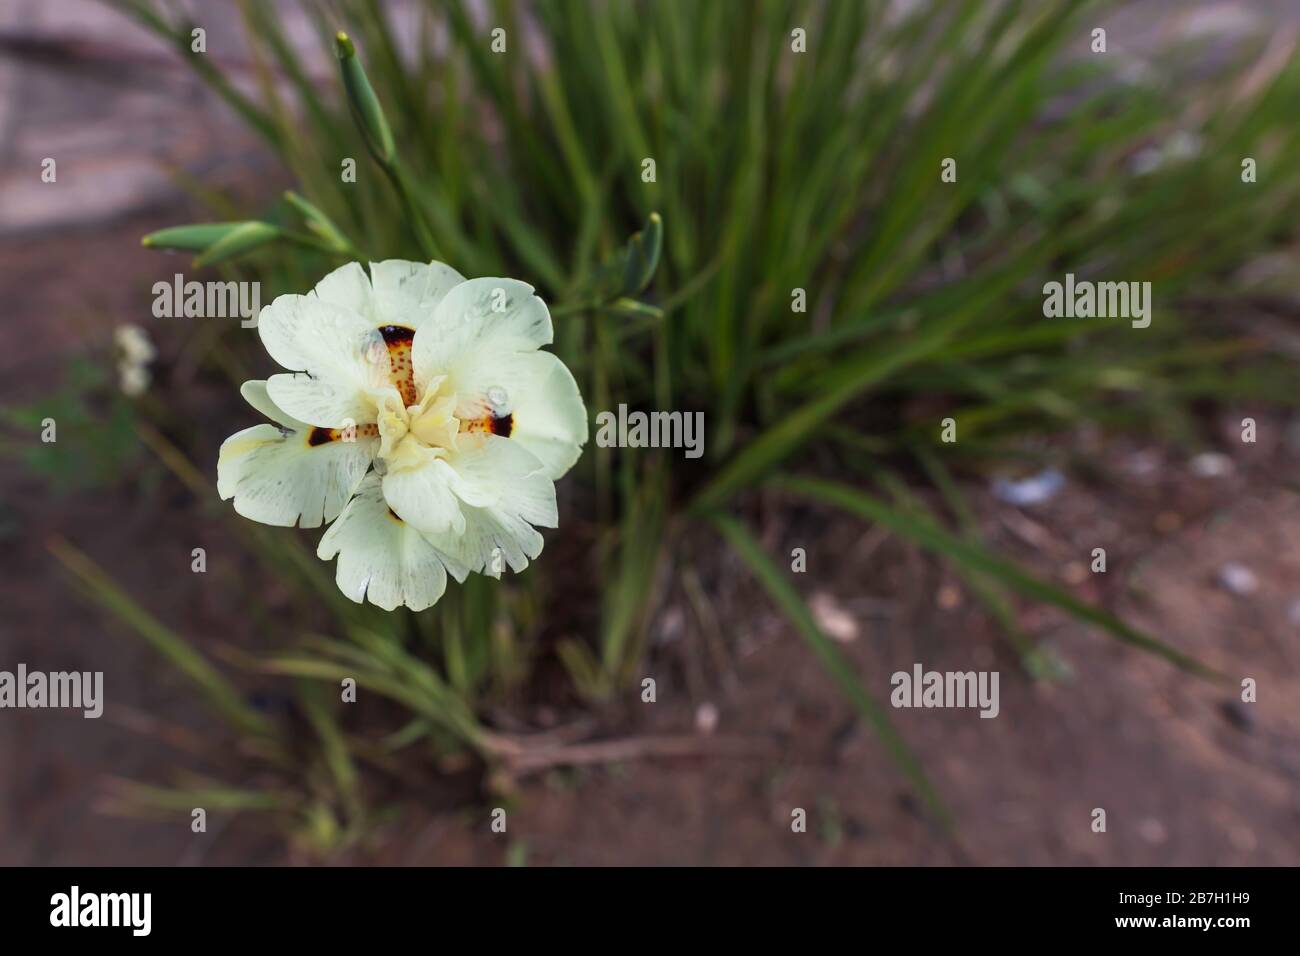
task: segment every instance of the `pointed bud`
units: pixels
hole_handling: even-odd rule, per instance
[[[659,213],[651,213],[645,228],[631,237],[627,247],[623,281],[623,294],[631,296],[638,294],[648,286],[653,277],[658,265],[662,243],[662,221]]]
[[[633,299],[622,297],[611,303],[608,307],[612,314],[627,318],[636,318],[659,319],[664,315],[662,309],[656,306]]]
[[[144,247],[199,253],[194,263],[196,267],[202,267],[245,252],[279,237],[281,233],[277,227],[259,220],[221,223],[202,223],[166,228],[146,235],[141,241]]]
[[[291,190],[284,193],[284,200],[302,216],[309,230],[316,235],[330,243],[338,251],[347,251],[350,247],[349,242],[326,214],[302,196]]]
[[[395,156],[395,146],[393,136],[378,99],[356,54],[355,46],[346,33],[339,31],[336,36],[336,51],[339,58],[342,78],[354,120],[361,131],[368,148],[379,163],[385,166],[391,166]]]

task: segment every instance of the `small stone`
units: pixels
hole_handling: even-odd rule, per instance
[[[953,610],[960,606],[962,602],[962,598],[960,590],[956,586],[949,584],[942,585],[937,594],[936,599],[937,605],[944,610]]]
[[[1142,839],[1151,844],[1158,845],[1165,843],[1168,838],[1167,827],[1158,819],[1153,817],[1142,820],[1138,825],[1138,832]]]
[[[1146,478],[1154,476],[1159,472],[1161,463],[1159,455],[1153,450],[1146,449],[1132,453],[1123,464],[1123,469],[1136,478]]]
[[[818,626],[831,638],[843,644],[856,640],[860,633],[856,620],[838,601],[832,594],[824,591],[815,592],[809,602],[810,609]]]
[[[1258,841],[1252,829],[1244,824],[1239,824],[1229,828],[1229,840],[1236,849],[1245,852],[1252,852],[1257,849]]]
[[[1233,594],[1239,596],[1245,596],[1255,593],[1258,588],[1258,580],[1254,572],[1244,565],[1236,562],[1230,562],[1219,569],[1218,578],[1220,585]]]
[[[671,605],[662,612],[657,622],[657,626],[654,632],[654,642],[659,645],[669,645],[681,639],[685,631],[686,618],[683,609],[676,605]]]
[[[1072,585],[1079,585],[1086,581],[1090,576],[1089,567],[1082,562],[1075,561],[1068,563],[1063,572],[1063,577],[1066,583]]]
[[[1166,534],[1175,532],[1182,527],[1183,521],[1181,516],[1176,513],[1166,511],[1158,514],[1155,519],[1155,529],[1160,533]]]
[[[698,732],[705,735],[710,735],[716,730],[719,719],[719,713],[715,705],[710,702],[703,702],[697,708],[695,714],[695,727]]]
[[[1235,466],[1231,458],[1221,453],[1203,453],[1195,456],[1189,464],[1190,471],[1198,477],[1207,478],[1224,477],[1233,474]]]
[[[992,484],[993,495],[1000,501],[1017,506],[1027,506],[1045,503],[1055,497],[1065,486],[1065,476],[1058,470],[1050,467],[1034,475],[1018,480],[1013,480],[1001,477],[995,478]]]

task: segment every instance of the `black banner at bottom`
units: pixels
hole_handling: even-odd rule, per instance
[[[286,940],[301,944],[421,938],[436,946],[435,933],[484,932],[495,944],[515,933],[532,942],[557,941],[563,931],[588,939],[596,928],[668,941],[723,933],[731,942],[755,932],[766,939],[776,925],[796,933],[850,930],[861,940],[865,934],[921,931],[926,944],[945,938],[1013,938],[1021,933],[1053,933],[1055,939],[1106,937],[1183,943],[1195,935],[1231,945],[1243,933],[1285,931],[1294,921],[1291,903],[1296,873],[1286,869],[733,869],[489,870],[329,868],[247,869],[36,868],[0,870],[0,917],[7,942],[75,935],[80,944],[140,939],[211,943]]]

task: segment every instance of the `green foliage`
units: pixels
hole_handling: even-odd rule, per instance
[[[1198,670],[1175,650],[987,552],[948,472],[999,459],[1027,435],[1048,435],[1086,420],[1158,433],[1178,428],[1190,400],[1221,394],[1294,402],[1292,380],[1262,348],[1204,315],[1237,295],[1235,268],[1293,234],[1300,205],[1300,129],[1291,116],[1300,88],[1300,60],[1253,71],[1257,49],[1212,77],[1191,72],[1174,50],[1149,82],[1122,79],[1123,54],[1089,55],[1090,4],[954,0],[891,13],[886,2],[554,0],[527,5],[495,0],[480,18],[466,0],[420,4],[411,44],[400,44],[388,8],[371,0],[302,4],[327,58],[341,57],[340,81],[323,89],[268,4],[240,2],[257,92],[243,93],[208,57],[185,58],[280,156],[297,189],[262,220],[298,216],[307,229],[226,251],[249,253],[270,292],[300,291],[347,258],[441,257],[466,274],[526,277],[553,306],[557,350],[577,375],[589,405],[706,411],[708,456],[698,463],[590,447],[569,481],[589,506],[564,516],[560,535],[584,533],[600,555],[582,596],[600,612],[594,628],[565,630],[556,650],[583,695],[606,699],[628,686],[668,554],[691,517],[706,517],[735,548],[935,807],[939,806],[901,741],[736,515],[764,481],[888,529],[952,563],[1009,633],[1032,670],[1035,658],[1004,595],[1009,590],[1062,608],[1117,638]],[[275,673],[331,682],[348,673],[403,707],[408,721],[389,743],[451,742],[497,760],[503,751],[476,718],[486,694],[507,694],[527,665],[524,647],[545,627],[538,604],[573,569],[545,560],[512,585],[452,591],[421,619],[341,610],[334,626],[345,638],[313,638],[263,664]],[[1044,320],[1040,289],[1068,271],[1083,277],[1154,282],[1155,321],[1142,331],[1112,320]],[[960,531],[948,532],[905,487],[888,504],[853,486],[863,460],[871,467],[918,465],[958,514]],[[118,0],[126,11],[184,50],[188,24],[166,4]],[[330,779],[356,799],[345,738],[318,726]],[[959,420],[963,436],[936,468],[938,421],[908,413],[919,398]],[[1164,149],[1159,167],[1140,173],[1134,157],[1184,135],[1200,143],[1195,156]],[[340,162],[365,152],[355,184],[341,181]],[[1261,184],[1243,183],[1240,162],[1257,159]],[[506,29],[508,52],[492,52],[490,30]],[[794,28],[807,30],[808,53],[791,49]],[[956,181],[939,178],[946,159],[956,160]]]
[[[131,402],[118,391],[103,368],[89,359],[79,358],[70,363],[65,380],[58,391],[28,405],[0,407],[0,421],[8,428],[0,447],[0,452],[13,456],[60,493],[116,486],[131,478],[140,479],[142,453],[134,434],[137,417]],[[46,442],[41,439],[47,419],[54,422],[56,441]]]

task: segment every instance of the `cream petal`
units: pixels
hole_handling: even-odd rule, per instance
[[[464,519],[460,502],[451,490],[446,467],[441,467],[433,448],[412,448],[408,455],[414,459],[413,463],[399,468],[392,468],[382,477],[382,490],[389,507],[402,519],[418,530],[431,534],[461,534],[464,529]]]
[[[241,396],[247,401],[249,405],[269,419],[287,428],[294,430],[306,430],[313,426],[296,419],[286,413],[273,402],[268,394],[266,380],[251,380],[245,382],[240,389]]]
[[[325,427],[342,427],[347,417],[359,424],[369,422],[367,393],[389,387],[390,364],[387,347],[380,332],[359,314],[312,296],[283,295],[263,310],[257,327],[269,355],[288,370],[306,374],[272,376],[268,381],[269,396],[288,413],[308,423]],[[321,403],[314,410],[310,404],[314,402]]]
[[[271,376],[265,384],[269,398],[287,413],[312,426],[328,428],[342,428],[352,425],[373,424],[376,420],[375,390],[368,392],[327,379],[316,378],[304,373],[280,373]]]
[[[576,462],[587,439],[588,428],[587,413],[577,386],[570,371],[558,357],[549,352],[495,353],[489,349],[480,349],[456,358],[448,374],[449,382],[445,387],[458,396],[457,417],[466,422],[489,415],[511,415],[509,439],[523,446],[541,461],[549,478],[558,479]]]
[[[413,359],[417,385],[422,388],[432,376],[448,373],[458,357],[489,347],[498,353],[532,351],[553,341],[553,331],[549,312],[544,302],[533,293],[533,287],[517,280],[487,277],[467,280],[451,289],[437,306],[431,319],[418,329],[413,345]]]
[[[571,372],[557,356],[547,352],[537,352],[526,356],[518,378],[505,388],[513,397],[511,441],[516,441],[531,452],[542,462],[547,476],[553,480],[560,478],[577,462],[588,435],[588,416],[578,387]]]
[[[380,324],[397,324],[416,329],[432,318],[435,309],[451,289],[466,281],[460,273],[446,264],[436,261],[426,263],[394,259],[371,263],[370,268],[376,313],[384,321]]]
[[[389,611],[404,604],[417,612],[433,605],[445,591],[449,563],[464,576],[463,565],[446,556],[418,531],[391,513],[381,491],[380,481],[372,473],[338,519],[325,533],[318,548],[318,556],[327,561],[337,556],[336,581],[342,593],[357,603],[367,601]]]
[[[468,506],[491,509],[520,517],[531,524],[554,528],[559,523],[554,484],[547,476],[543,464],[528,450],[511,439],[495,435],[470,434],[457,437],[457,449],[439,463],[451,473],[447,481],[453,492]]]
[[[463,564],[472,571],[493,577],[500,577],[506,566],[517,573],[527,568],[530,560],[541,554],[544,542],[542,535],[525,520],[498,510],[465,506],[462,510],[465,517],[465,531],[458,536],[442,535],[429,535],[429,540],[450,559]]]
[[[313,528],[335,519],[358,486],[378,449],[377,439],[337,440],[311,444],[313,429],[295,430],[263,423],[233,434],[221,446],[218,464],[218,492],[223,501],[233,497],[235,510],[244,517],[271,525]]]
[[[320,299],[313,295],[286,294],[278,297],[261,311],[257,328],[264,346],[275,361],[290,371],[318,371],[349,363],[357,358],[365,358],[366,347],[379,333],[360,313]]]
[[[367,324],[376,325],[383,323],[374,321],[373,299],[371,281],[360,264],[354,261],[337,268],[319,281],[314,290],[314,295],[324,302],[355,313],[367,320]]]

